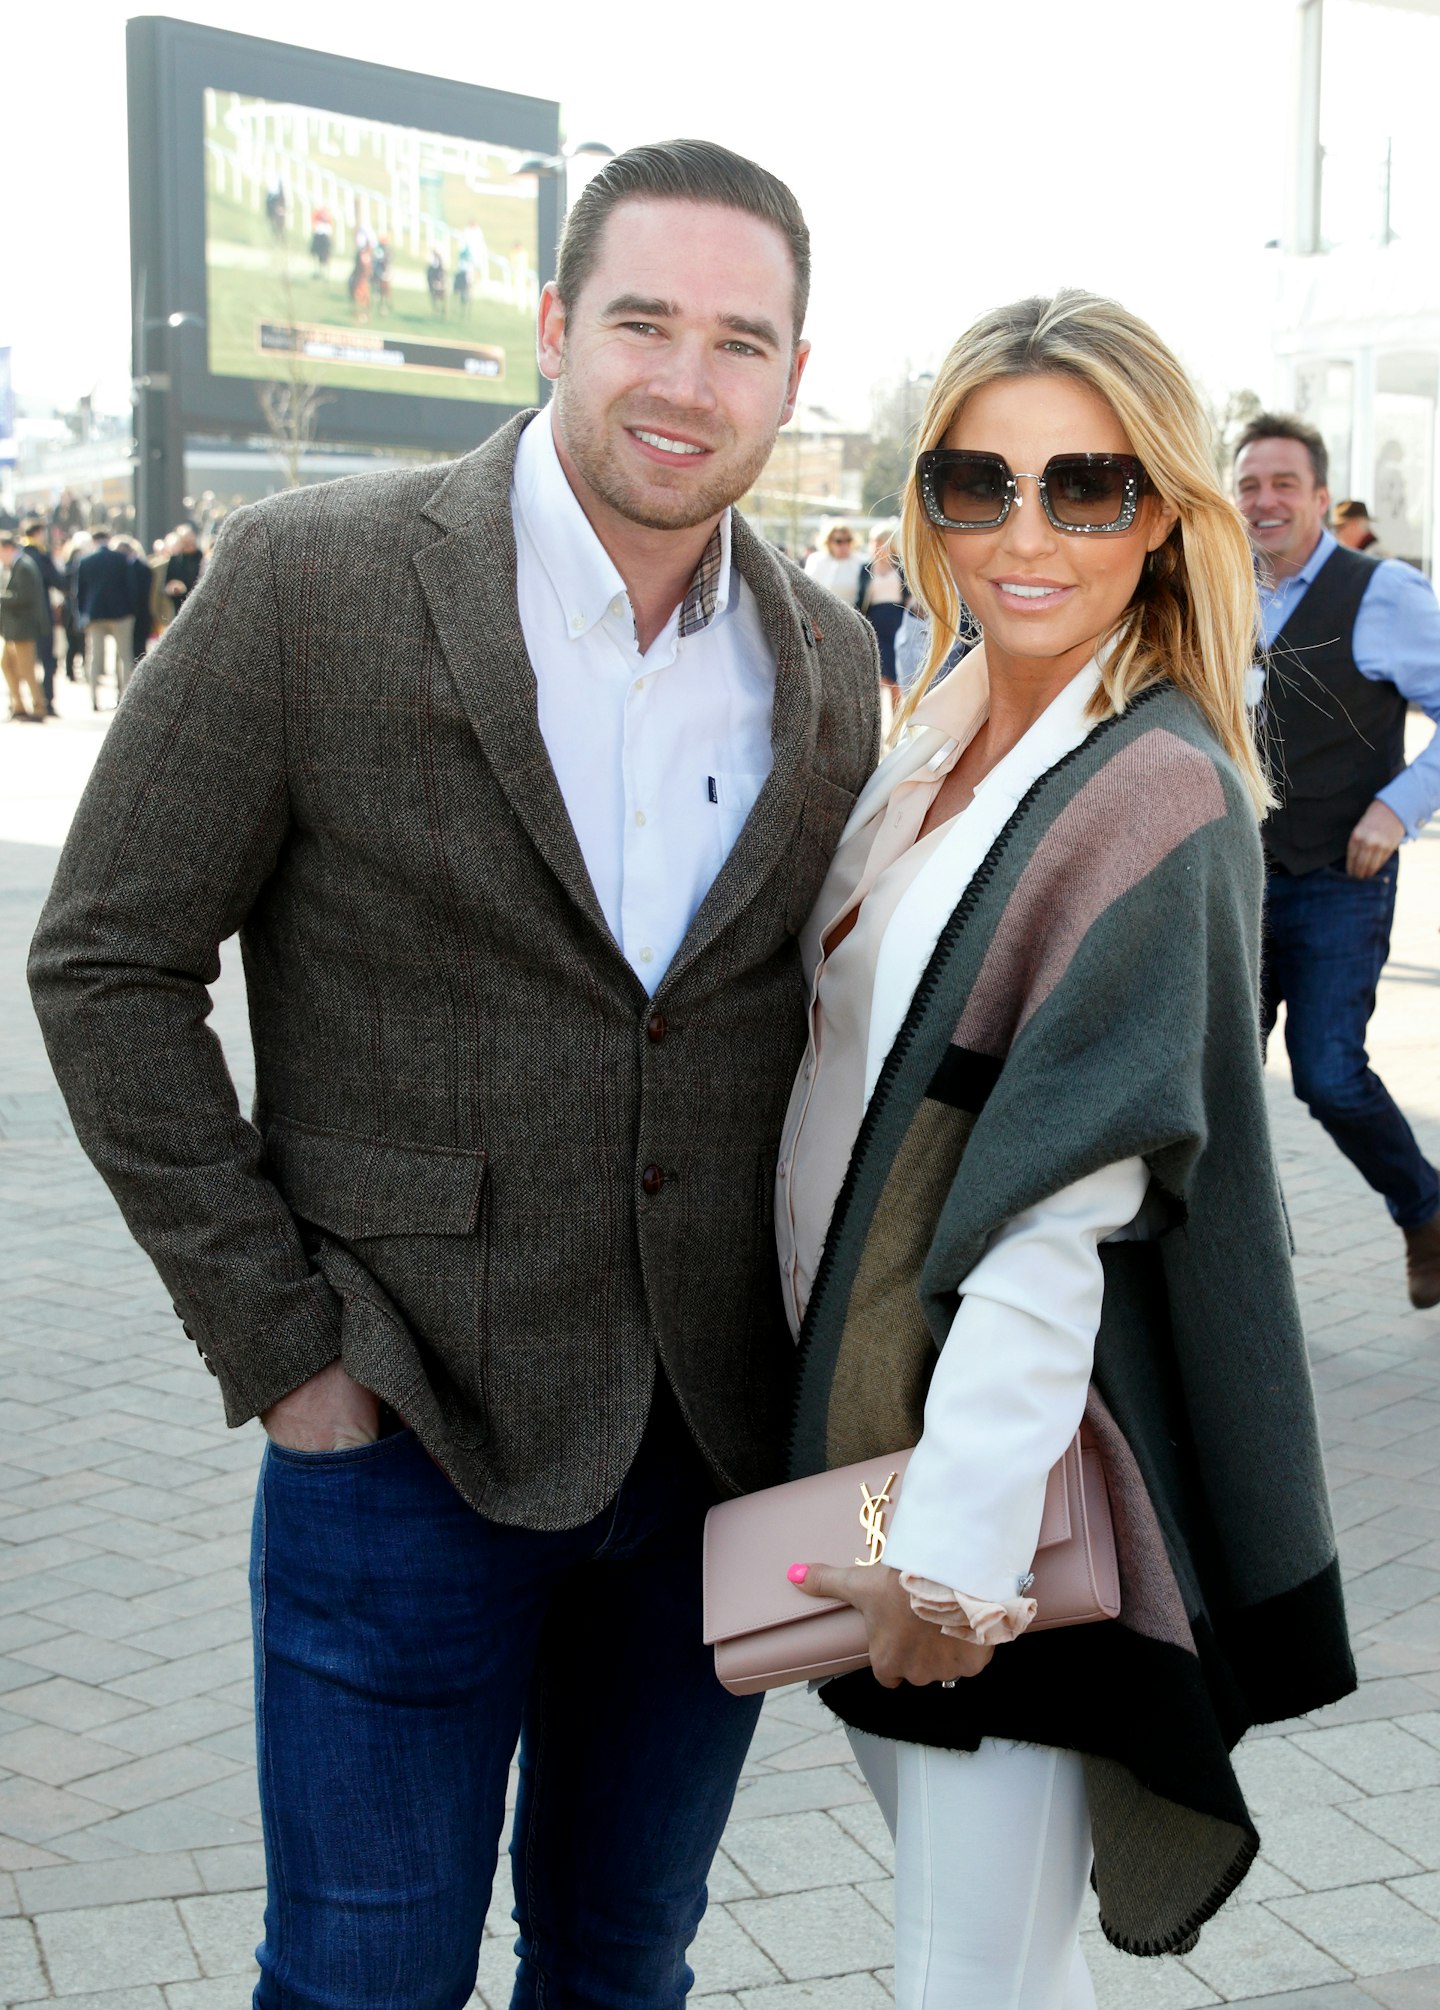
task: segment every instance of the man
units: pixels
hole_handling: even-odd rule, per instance
[[[194,525],[185,521],[175,531],[175,548],[167,560],[163,591],[172,604],[172,610],[177,609],[194,589],[202,569],[202,557]]]
[[[65,588],[64,576],[46,547],[46,525],[42,518],[32,517],[21,523],[20,531],[23,549],[33,562],[40,575],[46,598],[46,614],[38,644],[46,716],[56,716],[54,699],[57,664],[54,639],[57,611],[63,603]]]
[[[1384,558],[1391,555],[1381,547],[1366,503],[1358,499],[1345,499],[1335,505],[1332,526],[1336,542],[1352,550],[1368,552],[1373,558]]]
[[[30,554],[18,543],[13,529],[0,530],[0,570],[5,576],[0,592],[0,659],[9,696],[11,722],[44,722],[48,712],[36,669],[37,651],[49,610],[43,580]]]
[[[1440,804],[1440,735],[1407,766],[1403,749],[1408,701],[1440,723],[1440,610],[1429,582],[1414,568],[1347,549],[1327,529],[1327,452],[1319,432],[1299,418],[1261,414],[1248,425],[1238,442],[1234,488],[1259,558],[1265,647],[1264,728],[1280,803],[1264,826],[1268,871],[1262,985],[1263,1026],[1268,1037],[1283,1001],[1295,1091],[1388,1206],[1406,1241],[1409,1296],[1418,1309],[1440,1304],[1440,1178],[1368,1060],[1364,1039],[1389,947],[1401,842],[1414,837]]]
[[[760,168],[706,142],[669,142],[612,159],[577,201],[540,311],[539,360],[556,396],[460,462],[299,490],[233,513],[202,581],[140,671],[81,806],[31,959],[37,1009],[81,1135],[221,1384],[232,1424],[259,1414],[269,1434],[253,1551],[261,1776],[271,1884],[257,2002],[436,2007],[468,1999],[518,1734],[523,1768],[513,1851],[520,1961],[515,2004],[673,2006],[756,1707],[721,1690],[700,1639],[699,1534],[714,1499],[779,1477],[791,1369],[770,1226],[777,1139],[804,1036],[805,1001],[795,941],[877,744],[877,664],[869,629],[770,552],[731,508],[763,469],[803,372],[809,238],[791,192]],[[204,1018],[220,940],[241,930],[258,1075],[254,1129],[243,1122]]]
[[[98,687],[104,674],[107,638],[114,648],[118,700],[124,693],[132,665],[135,591],[131,560],[125,552],[111,548],[109,528],[99,523],[90,530],[95,548],[81,560],[77,575],[76,599],[79,616],[85,631],[85,662],[93,709],[100,710]]]

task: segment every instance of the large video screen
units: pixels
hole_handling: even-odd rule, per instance
[[[539,402],[534,333],[539,280],[539,215],[536,179],[514,172],[523,155],[512,148],[220,89],[204,90],[206,320],[210,372],[220,377],[314,383],[335,388],[518,406]]]

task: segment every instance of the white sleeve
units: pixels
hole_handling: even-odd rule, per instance
[[[1034,1558],[1048,1474],[1077,1431],[1086,1400],[1104,1293],[1098,1242],[1132,1221],[1144,1201],[1149,1175],[1143,1160],[1133,1157],[1084,1177],[1006,1224],[960,1287],[962,1300],[937,1362],[926,1401],[923,1434],[909,1464],[884,1556],[886,1565],[983,1600],[1011,1603]]]

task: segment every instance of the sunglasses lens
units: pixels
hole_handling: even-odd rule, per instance
[[[1051,510],[1060,523],[1078,528],[1104,528],[1117,523],[1124,513],[1127,496],[1127,480],[1131,473],[1128,463],[1109,456],[1097,455],[1057,456],[1046,468],[1046,486]]]
[[[992,525],[1004,514],[1008,491],[1006,468],[995,456],[948,451],[935,454],[927,486],[941,517],[952,527]]]

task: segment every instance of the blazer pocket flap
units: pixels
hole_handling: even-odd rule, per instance
[[[408,1234],[470,1234],[477,1228],[489,1161],[485,1152],[393,1142],[305,1126],[286,1119],[275,1119],[266,1130],[266,1163],[272,1179],[296,1214],[313,1225],[348,1240]]]

